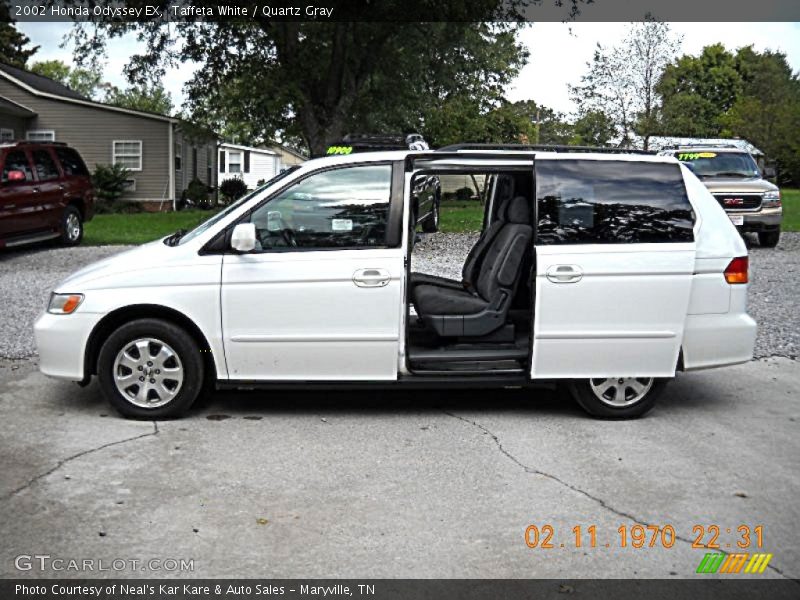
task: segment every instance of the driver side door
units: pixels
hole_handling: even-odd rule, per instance
[[[253,210],[245,220],[255,225],[258,242],[255,251],[246,254],[226,253],[223,259],[221,301],[223,335],[229,378],[239,380],[307,381],[346,380],[392,380],[397,378],[398,354],[405,254],[401,246],[402,180],[392,176],[396,167],[389,163],[362,163],[314,172],[292,184]]]

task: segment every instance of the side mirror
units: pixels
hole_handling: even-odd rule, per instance
[[[26,176],[24,172],[20,170],[10,170],[7,175],[7,182],[23,182],[27,180]]]
[[[251,223],[241,223],[236,225],[232,233],[231,242],[231,247],[234,251],[245,253],[253,251],[256,245],[256,231],[255,224]]]
[[[774,179],[776,176],[776,171],[774,167],[766,167],[764,170],[764,177],[768,179]]]

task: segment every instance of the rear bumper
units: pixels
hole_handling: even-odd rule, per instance
[[[91,332],[102,315],[91,313],[81,313],[77,311],[70,315],[55,315],[44,312],[39,318],[34,325],[35,336],[40,359],[39,364],[40,371],[44,374],[55,378],[81,382],[85,378],[84,367],[86,345]]]
[[[684,371],[727,366],[747,362],[752,360],[757,327],[756,322],[746,313],[688,315],[685,326],[682,349]]]

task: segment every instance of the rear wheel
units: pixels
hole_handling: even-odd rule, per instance
[[[780,236],[780,230],[776,230],[774,231],[762,232],[758,233],[758,237],[760,246],[765,247],[773,248],[777,246],[779,242]]]
[[[571,381],[570,388],[573,396],[580,406],[590,415],[601,418],[617,418],[622,419],[635,418],[643,415],[652,409],[667,383],[664,379],[637,377],[613,377]]]
[[[197,398],[203,386],[204,376],[204,366],[197,343],[185,330],[169,322],[158,319],[139,319],[126,324],[116,330],[106,341],[101,348],[98,361],[98,378],[106,398],[124,416],[135,418],[150,419],[176,417],[187,411]]]
[[[74,206],[71,205],[66,207],[62,215],[61,228],[61,238],[60,240],[63,245],[71,246],[78,245],[81,241],[83,237],[83,222],[80,211]]]

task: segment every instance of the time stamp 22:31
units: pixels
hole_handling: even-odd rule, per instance
[[[676,533],[673,525],[622,525],[610,536],[599,539],[596,525],[583,526],[575,525],[566,536],[556,536],[556,530],[552,525],[546,524],[539,526],[532,524],[525,529],[524,539],[528,548],[594,548],[598,547],[641,548],[671,548],[676,542]],[[742,524],[737,527],[723,527],[716,525],[693,525],[692,530],[692,548],[705,549],[724,549],[728,548],[749,549],[759,549],[763,547],[764,526],[760,525],[751,526]]]

